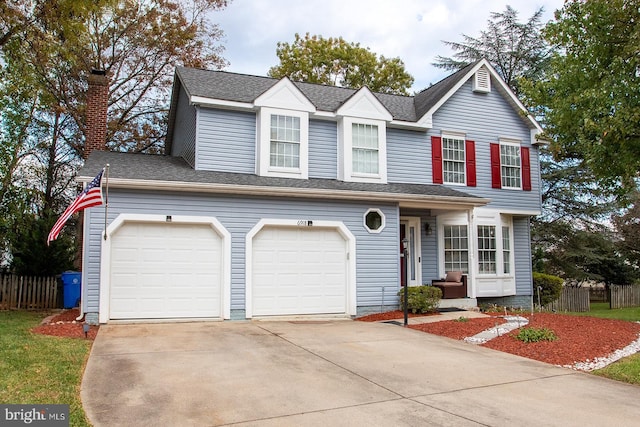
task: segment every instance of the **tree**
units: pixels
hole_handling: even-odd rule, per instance
[[[627,260],[638,270],[640,270],[640,194],[636,193],[633,197],[633,205],[624,213],[613,216],[613,223],[620,239],[619,244],[620,251],[625,255]]]
[[[463,34],[463,42],[442,41],[456,52],[452,57],[437,56],[434,66],[448,70],[459,70],[472,63],[484,58],[489,61],[500,75],[516,94],[520,93],[519,79],[523,78],[533,80],[540,78],[549,58],[550,50],[542,35],[542,26],[541,19],[544,9],[540,8],[525,22],[519,22],[518,17],[518,11],[507,5],[504,12],[492,12],[487,22],[488,28],[480,32],[479,37],[474,37]]]
[[[563,8],[556,12],[556,22],[549,23],[544,32],[546,38],[556,49],[550,61],[549,70],[544,79],[534,84],[527,92],[530,105],[540,105],[538,112],[542,118],[547,138],[553,141],[551,148],[556,158],[584,161],[595,174],[601,186],[605,186],[621,195],[637,189],[640,166],[640,54],[640,10],[637,0],[596,0],[584,1],[572,0],[566,2]]]
[[[278,42],[276,52],[281,64],[270,68],[268,75],[275,78],[281,78],[286,76],[295,81],[356,88],[367,86],[371,91],[383,93],[406,95],[414,80],[412,76],[405,71],[404,64],[399,58],[391,58],[379,57],[368,49],[361,47],[359,43],[347,43],[342,37],[325,39],[321,36],[310,36],[308,32],[303,38],[296,33],[294,43]]]

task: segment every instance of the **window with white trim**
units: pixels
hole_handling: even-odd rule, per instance
[[[465,225],[444,225],[443,229],[444,233],[444,265],[445,271],[461,271],[465,274],[469,272],[468,236],[468,227]]]
[[[256,147],[256,173],[261,176],[281,177],[307,179],[308,173],[309,113],[269,107],[263,107],[257,112]]]
[[[519,189],[522,187],[521,182],[521,169],[520,144],[507,144],[501,141],[500,146],[500,160],[502,188],[510,188]]]
[[[492,225],[478,225],[477,229],[478,259],[478,274],[496,274],[497,270],[496,268],[497,258],[496,235],[496,227]]]
[[[379,172],[379,153],[378,126],[370,124],[354,123],[352,125],[352,172],[358,174],[370,174],[377,175]]]
[[[270,137],[270,166],[274,168],[280,168],[299,169],[300,165],[300,117],[271,114]]]
[[[503,273],[507,274],[511,274],[511,250],[510,229],[508,226],[502,226],[502,242],[503,264]]]
[[[465,172],[466,168],[465,159],[465,140],[461,138],[442,136],[442,143],[443,177],[444,183],[453,184],[465,184]]]
[[[384,213],[380,210],[375,208],[371,208],[366,211],[364,215],[364,225],[368,232],[373,233],[381,233],[385,226],[385,218]]]

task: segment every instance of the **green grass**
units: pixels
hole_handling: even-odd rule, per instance
[[[636,354],[622,359],[602,369],[592,371],[593,374],[628,383],[640,385],[640,352]],[[628,321],[640,321],[640,307],[631,307],[615,309],[609,309],[609,303],[591,303],[589,312],[580,313],[574,312],[566,313],[572,315],[587,316]]]
[[[38,313],[7,311],[0,311],[0,384],[0,402],[19,404],[70,404],[70,426],[89,426],[81,404],[79,393],[83,370],[91,345],[90,341],[80,339],[60,338],[34,334],[29,331],[32,327],[37,326],[44,316]]]
[[[593,374],[609,378],[614,380],[640,385],[640,353],[636,353],[636,354],[622,359],[604,368],[592,372]]]
[[[585,316],[614,319],[630,321],[640,321],[640,307],[631,307],[615,309],[609,309],[609,303],[590,303],[590,312],[569,312],[565,314]]]

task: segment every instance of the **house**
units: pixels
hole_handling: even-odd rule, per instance
[[[178,68],[175,72],[165,156],[104,152],[104,134],[85,143],[93,149],[79,175],[79,181],[89,182],[105,164],[109,164],[108,206],[85,210],[84,224],[82,308],[91,320],[205,318],[234,319],[290,315],[357,315],[397,308],[399,284],[420,285],[444,277],[447,271],[464,271],[468,276],[467,297],[453,303],[472,306],[484,301],[516,306],[529,306],[533,295],[529,219],[541,212],[538,125],[487,61],[482,59],[413,96],[372,93],[367,87],[356,90],[218,71]],[[405,264],[401,242],[406,239],[408,251]]]

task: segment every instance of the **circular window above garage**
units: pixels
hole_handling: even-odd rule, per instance
[[[381,210],[377,209],[369,209],[364,216],[364,224],[367,230],[371,233],[380,233],[384,229],[385,225],[385,217]]]

